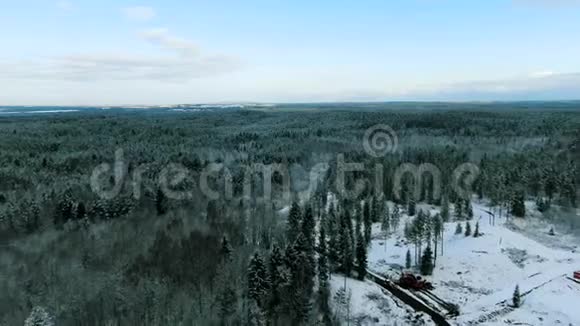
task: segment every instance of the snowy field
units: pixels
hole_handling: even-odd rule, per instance
[[[332,308],[334,313],[344,321],[348,319],[351,325],[383,325],[387,326],[426,325],[435,325],[428,315],[417,313],[411,308],[393,296],[385,294],[377,285],[368,280],[364,282],[349,277],[346,281],[346,286],[347,290],[344,296],[336,293],[341,289],[344,289],[345,281],[344,276],[337,274],[333,274],[331,280],[331,288]]]
[[[443,256],[440,248],[433,276],[428,278],[435,286],[434,293],[446,301],[458,304],[461,310],[460,316],[450,322],[461,325],[580,325],[580,286],[565,277],[572,276],[573,270],[580,270],[580,255],[577,251],[577,246],[573,244],[565,237],[547,235],[549,229],[541,230],[534,230],[534,234],[545,234],[549,242],[538,242],[538,237],[529,237],[518,231],[521,228],[505,224],[505,219],[496,219],[496,226],[491,226],[488,220],[487,207],[480,203],[473,203],[474,218],[471,222],[472,230],[479,219],[482,236],[477,238],[455,235],[456,222],[446,223],[444,237]],[[409,217],[403,216],[398,231],[388,239],[386,249],[379,223],[373,226],[373,239],[369,253],[369,268],[376,272],[396,277],[401,267],[405,265],[405,256],[408,248],[413,254],[413,246],[405,243],[403,232],[404,222]],[[522,298],[523,305],[517,309],[510,308],[512,295],[516,285],[520,286],[521,294],[534,289]],[[437,207],[419,206],[420,209],[437,212]],[[376,325],[390,325],[379,323]]]

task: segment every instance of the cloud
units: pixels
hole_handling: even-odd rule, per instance
[[[61,1],[57,1],[56,4],[57,8],[63,11],[67,11],[66,12],[74,10],[73,9],[73,5],[70,1],[64,0],[59,0]]]
[[[156,16],[156,13],[154,9],[150,7],[144,6],[135,6],[133,7],[128,7],[123,9],[125,16],[129,19],[137,21],[148,21],[152,19]]]
[[[140,35],[143,39],[167,49],[176,51],[180,53],[185,56],[194,56],[199,55],[199,49],[197,45],[192,42],[185,39],[181,38],[171,35],[167,29],[163,28],[158,28],[156,29],[152,29],[142,32]]]
[[[346,85],[338,86],[334,83],[328,83],[329,87],[322,85],[318,87],[304,87],[298,84],[293,87],[287,87],[288,91],[284,90],[285,100],[302,102],[303,101],[411,101],[508,101],[531,100],[580,100],[580,73],[565,73],[561,74],[553,72],[549,73],[533,74],[504,79],[492,80],[480,80],[435,84],[381,85],[381,83],[362,83],[358,86]],[[280,94],[282,90],[278,89],[270,91]],[[270,101],[276,102],[276,97]]]
[[[580,92],[580,73],[556,73],[549,71],[543,71],[541,72],[533,73],[525,77],[518,77],[507,79],[463,82],[450,84],[439,87],[434,87],[419,94],[426,98],[461,100],[545,100],[568,99],[578,99]],[[419,95],[415,92],[414,96]]]
[[[143,32],[141,36],[144,40],[164,49],[166,53],[159,55],[147,55],[121,52],[117,53],[85,53],[64,55],[33,61],[8,62],[0,65],[0,71],[3,71],[2,79],[48,80],[81,81],[110,80],[151,80],[161,82],[184,82],[194,79],[219,75],[237,70],[240,66],[239,60],[233,56],[207,53],[190,41],[171,35],[167,29]]]

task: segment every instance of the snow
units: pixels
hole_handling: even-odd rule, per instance
[[[391,296],[386,294],[375,284],[370,281],[361,281],[349,278],[346,279],[346,283],[347,293],[350,293],[350,303],[347,307],[337,302],[336,295],[340,288],[344,288],[345,279],[343,275],[333,274],[330,281],[331,291],[331,302],[332,310],[339,316],[341,321],[346,325],[346,316],[349,316],[350,325],[381,325],[392,326],[397,325],[401,326],[408,325],[435,325],[427,315],[421,313],[417,313],[411,308],[407,306],[399,300]]]
[[[485,315],[503,308],[505,312],[478,325],[506,325],[510,323],[520,323],[531,325],[580,325],[580,309],[573,309],[580,304],[580,285],[567,279],[574,271],[580,269],[580,255],[569,244],[555,245],[557,239],[546,245],[524,235],[518,227],[509,226],[504,219],[496,219],[496,225],[490,225],[485,211],[490,210],[484,203],[473,202],[474,220],[470,221],[473,230],[478,219],[482,236],[477,238],[455,235],[456,222],[446,223],[444,237],[444,253],[441,257],[440,248],[434,275],[428,279],[436,286],[433,293],[445,300],[459,305],[462,313],[453,321],[458,325],[467,325]],[[396,277],[404,264],[407,248],[414,252],[413,246],[405,243],[403,234],[404,222],[410,218],[403,215],[398,231],[390,237],[385,251],[383,235],[379,224],[373,225],[373,239],[369,252],[369,268],[376,272]],[[510,312],[509,306],[514,288],[519,283],[521,294],[536,287],[541,286],[522,298],[523,306]],[[422,206],[421,209],[437,212],[439,208]]]

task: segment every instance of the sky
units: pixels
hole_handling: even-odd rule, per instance
[[[552,100],[580,99],[580,0],[359,0],[291,0],[134,1],[112,0],[0,0],[0,105],[104,105],[257,102],[304,102],[425,100],[429,101]]]

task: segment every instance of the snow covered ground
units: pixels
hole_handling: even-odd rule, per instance
[[[333,274],[330,282],[331,288],[331,305],[333,311],[346,326],[347,317],[352,325],[360,325],[364,326],[371,325],[397,326],[416,325],[435,325],[428,315],[420,313],[416,313],[413,309],[406,305],[396,298],[386,294],[375,284],[370,281],[361,281],[349,278],[346,281],[346,291],[344,296],[337,295],[340,289],[344,289],[345,279],[343,275]]]
[[[564,276],[572,276],[573,270],[580,270],[580,256],[575,245],[568,243],[558,245],[558,241],[568,238],[550,237],[551,243],[546,245],[515,231],[520,228],[504,226],[504,220],[496,220],[496,226],[489,225],[488,214],[484,211],[490,209],[479,203],[473,203],[474,219],[471,223],[473,228],[479,219],[482,236],[477,238],[455,235],[456,222],[452,222],[445,225],[443,256],[440,248],[434,275],[428,279],[436,286],[433,293],[447,301],[458,304],[461,310],[460,316],[450,322],[460,325],[478,324],[483,325],[580,325],[580,285],[569,280]],[[397,233],[388,239],[386,249],[379,224],[373,226],[373,239],[369,253],[369,268],[376,272],[396,276],[401,266],[405,266],[405,256],[408,248],[413,254],[413,247],[405,243],[403,235],[405,216],[402,220]],[[516,285],[520,286],[521,293],[537,288],[523,297],[522,307],[515,309],[510,308],[512,294]],[[434,212],[438,208],[421,206]],[[549,229],[536,231],[546,233]]]

